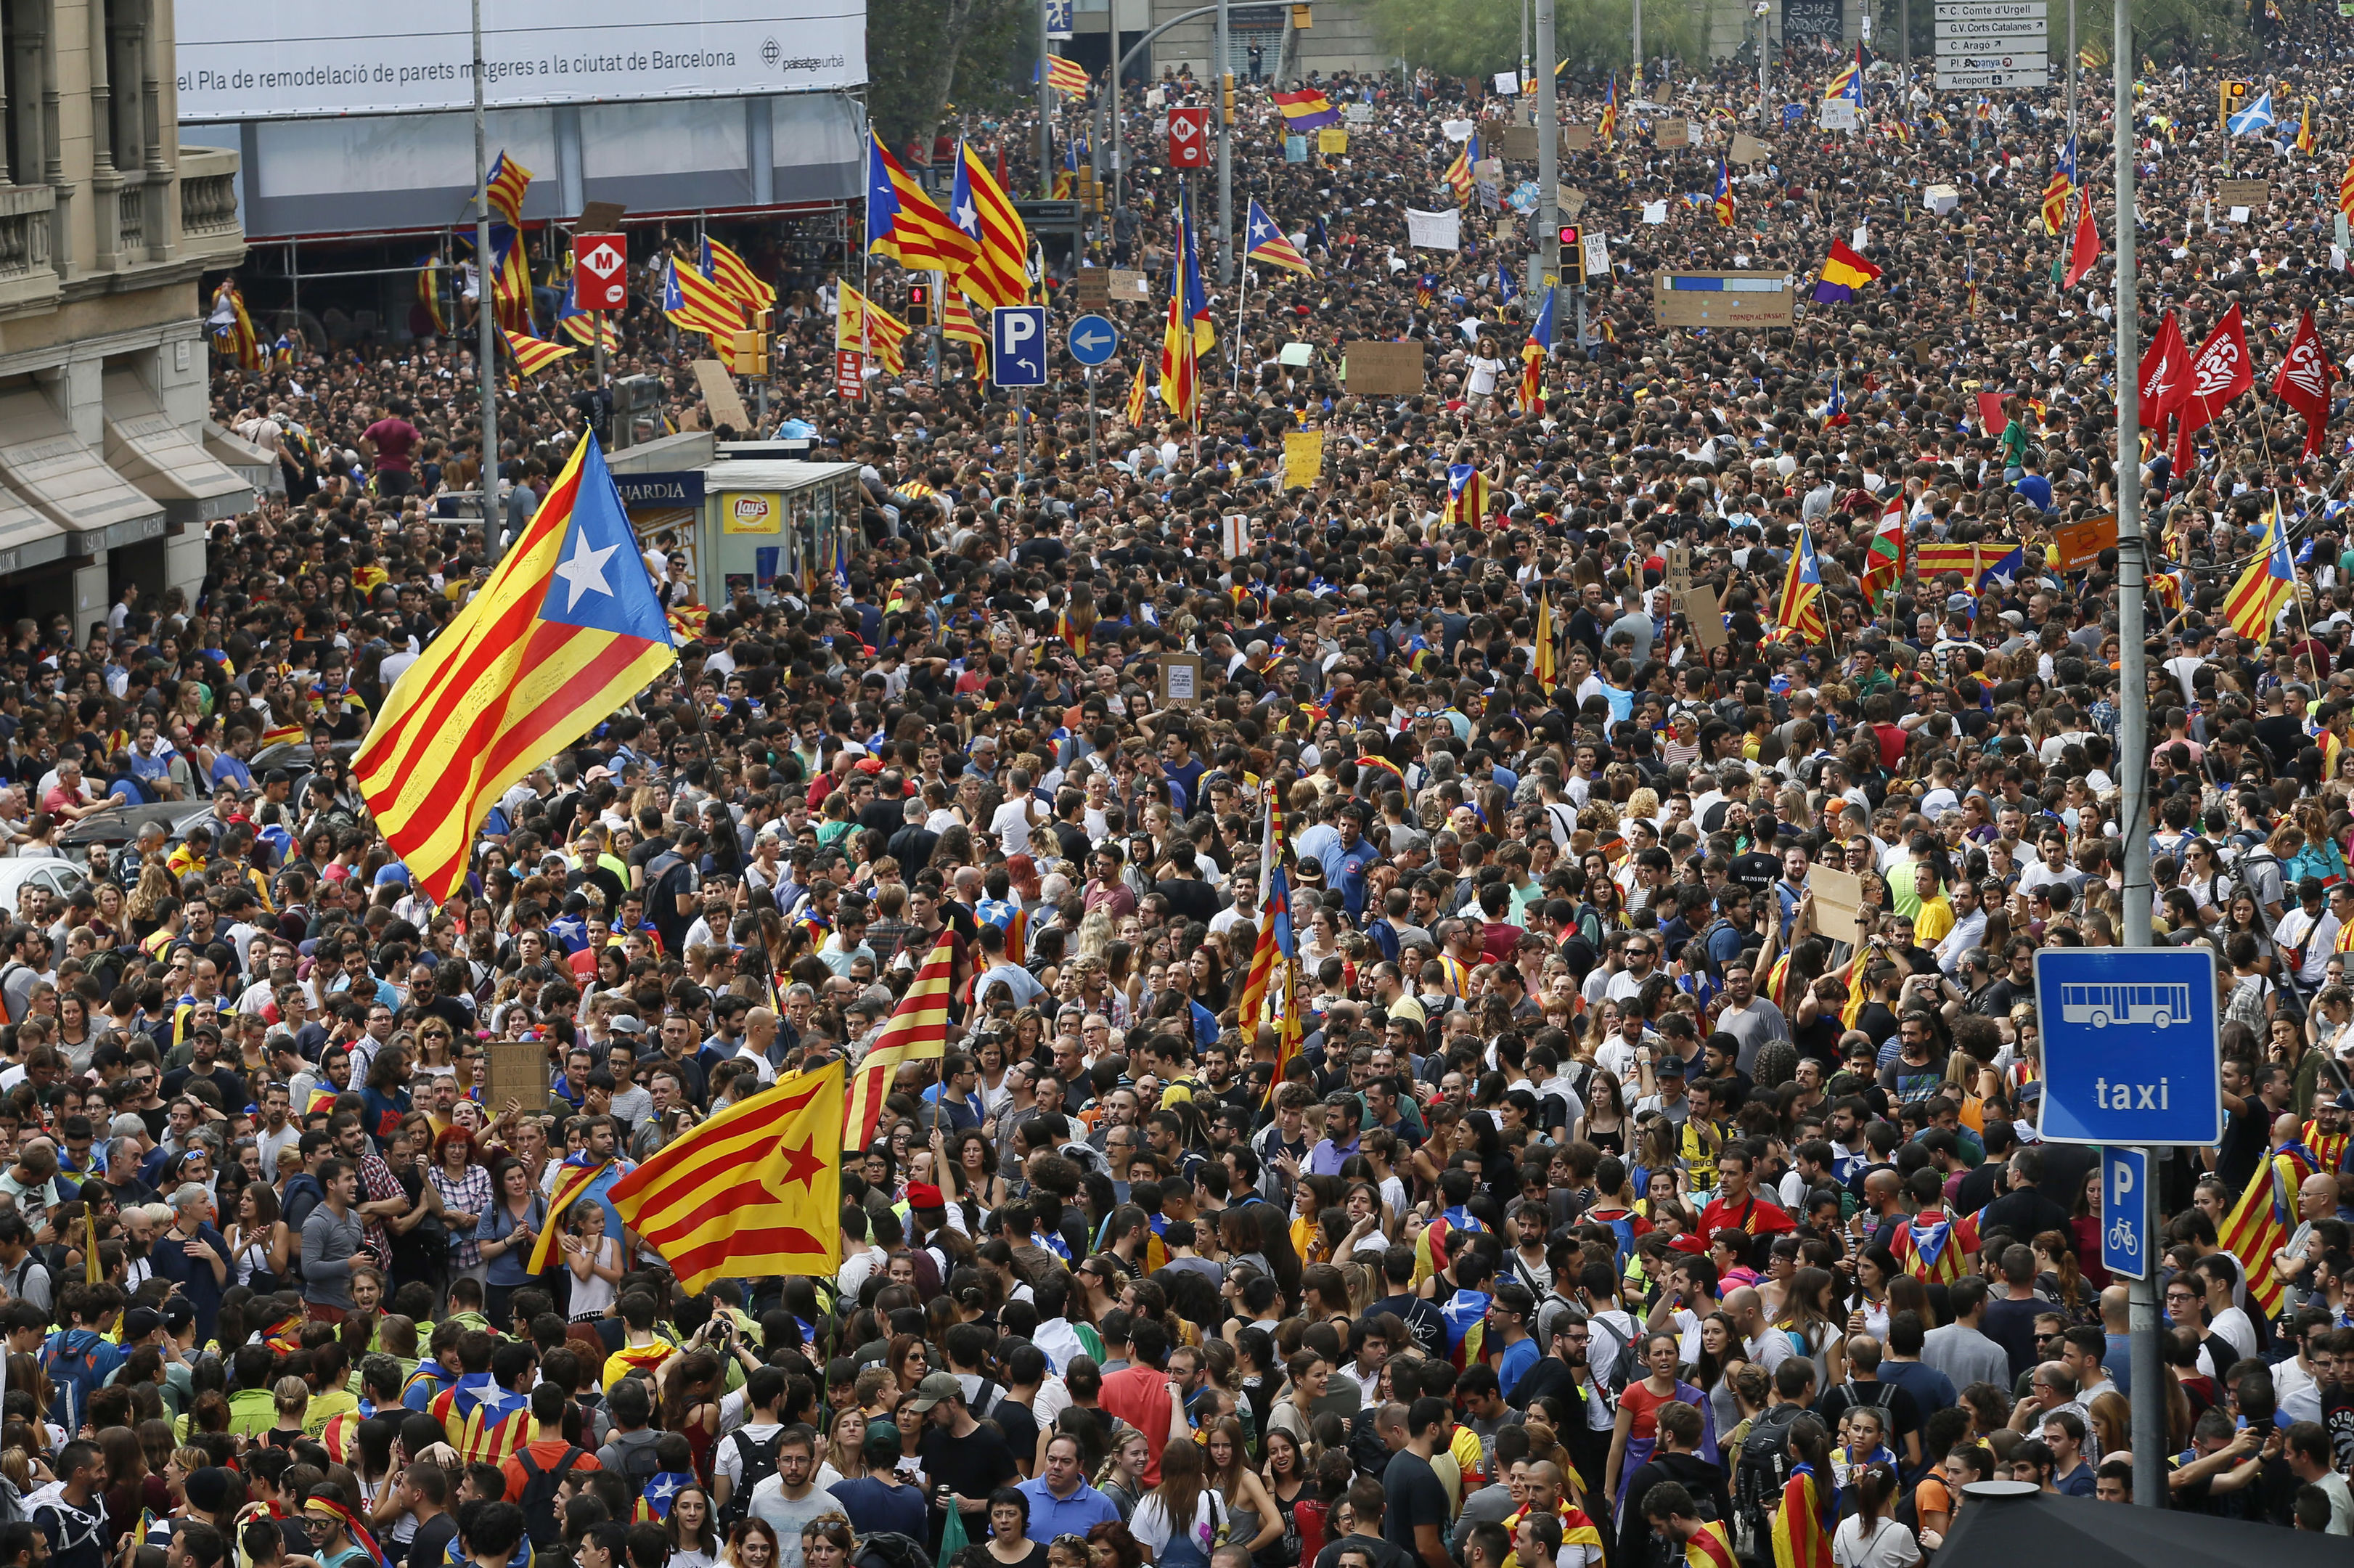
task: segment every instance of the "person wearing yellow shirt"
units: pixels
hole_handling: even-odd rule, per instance
[[[1925,862],[1913,868],[1920,906],[1914,916],[1914,941],[1918,946],[1934,948],[1954,927],[1956,917],[1951,904],[1937,883],[1935,869]]]

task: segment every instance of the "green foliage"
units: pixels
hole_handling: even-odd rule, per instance
[[[997,112],[1025,98],[1029,69],[1034,66],[1036,7],[1026,0],[870,0],[868,12],[869,112],[878,134],[895,151],[912,139],[929,137],[953,101],[960,111]],[[1024,59],[1018,84],[1012,63],[1018,56]]]
[[[1522,28],[1516,7],[1489,0],[1373,0],[1372,13],[1376,37],[1385,51],[1447,75],[1484,76],[1517,66]],[[1630,60],[1633,0],[1556,0],[1555,40],[1560,58],[1579,72],[1626,71]],[[1645,54],[1653,58],[1664,52],[1694,59],[1706,40],[1704,0],[1646,0],[1643,14]]]

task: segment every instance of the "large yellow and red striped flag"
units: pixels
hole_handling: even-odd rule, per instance
[[[527,376],[535,376],[575,353],[575,348],[510,330],[502,334],[519,372]]]
[[[526,1273],[535,1277],[556,1264],[558,1238],[563,1234],[565,1215],[613,1164],[611,1160],[591,1162],[585,1150],[567,1159],[547,1211],[547,1219],[536,1239],[526,1266]]]
[[[1829,1496],[1820,1490],[1811,1467],[1802,1463],[1793,1467],[1771,1521],[1772,1556],[1777,1568],[1833,1568],[1832,1543],[1825,1518]]]
[[[518,228],[523,225],[522,205],[535,175],[503,149],[488,170],[482,198],[484,207],[509,225]]]
[[[905,375],[903,343],[911,329],[846,282],[838,284],[837,349],[858,352],[879,361],[885,371],[896,376]]]
[[[777,297],[775,289],[760,277],[744,259],[723,243],[706,235],[703,242],[702,270],[717,287],[738,302],[748,312],[756,313],[774,309]]]
[[[2277,1314],[2283,1300],[2284,1287],[2273,1266],[2274,1254],[2287,1246],[2289,1233],[2290,1197],[2297,1183],[2287,1169],[2289,1156],[2274,1153],[2261,1165],[2220,1228],[2220,1244],[2241,1262],[2245,1272],[2247,1297],[2268,1319]]]
[[[1550,611],[1548,592],[1541,588],[1534,629],[1534,654],[1533,668],[1543,692],[1549,694],[1556,685],[1556,653],[1553,619]]]
[[[1067,97],[1085,98],[1090,90],[1090,78],[1084,65],[1074,59],[1050,55],[1046,61],[1047,79],[1055,90]]]
[[[440,903],[449,901],[465,883],[476,828],[493,802],[531,770],[610,717],[675,662],[661,602],[639,558],[636,537],[596,440],[583,439],[521,536],[478,592],[397,682],[352,763],[379,830],[421,889]]]
[[[973,242],[975,256],[956,276],[957,289],[989,308],[1026,303],[1029,292],[1027,264],[1029,244],[1026,228],[1006,193],[968,143],[960,143],[960,161],[952,190],[949,217]]]
[[[946,928],[858,1068],[848,1087],[841,1121],[842,1148],[863,1151],[873,1140],[881,1110],[899,1067],[908,1062],[944,1057],[953,968],[953,931]]]
[[[2278,620],[2294,595],[2296,581],[2295,567],[2286,546],[2285,530],[2276,507],[2267,518],[2264,553],[2250,563],[2225,599],[2223,615],[2234,633],[2257,643],[2269,639]]]
[[[781,1077],[774,1086],[737,1103],[671,1143],[614,1185],[609,1197],[628,1225],[660,1253],[686,1290],[703,1290],[718,1277],[787,1275],[831,1276],[841,1267],[839,1129],[843,1095],[843,1066],[832,1061],[819,1068]]]

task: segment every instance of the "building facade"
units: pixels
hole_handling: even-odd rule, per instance
[[[236,207],[237,154],[180,148],[176,132],[172,6],[164,0],[0,0],[0,614],[44,619],[63,610],[85,631],[128,580],[153,595],[177,586],[193,597],[203,577],[207,524],[250,508],[270,468],[262,455],[207,425],[208,352],[203,324],[204,273],[233,268],[245,253]]]

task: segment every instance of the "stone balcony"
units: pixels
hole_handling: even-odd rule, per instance
[[[182,146],[178,154],[180,256],[201,260],[206,267],[215,269],[237,265],[245,249],[238,211],[237,183],[240,154],[231,150]]]

